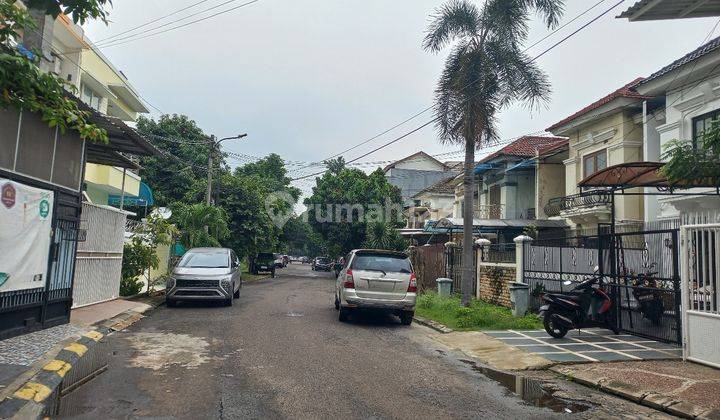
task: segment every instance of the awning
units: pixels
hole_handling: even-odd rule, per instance
[[[107,131],[109,139],[109,143],[93,142],[87,142],[88,156],[92,154],[99,157],[104,155],[109,157],[108,152],[118,152],[130,155],[145,156],[161,156],[161,152],[134,129],[130,127],[123,121],[117,118],[105,115],[92,108],[68,92],[69,96],[75,100],[79,108],[90,113],[89,122]],[[90,163],[105,164],[115,166],[124,166],[102,161],[95,161]]]
[[[670,183],[660,170],[665,164],[660,162],[630,162],[612,166],[597,172],[587,177],[577,185],[581,188],[608,188],[616,190],[643,187],[668,188],[689,188],[702,187],[717,188],[717,185],[705,184],[701,182]]]
[[[562,228],[568,226],[564,220],[546,220],[540,219],[536,220],[522,219],[473,219],[473,233],[495,232],[499,230],[521,230],[529,225],[533,225],[539,228]],[[463,233],[463,218],[444,218],[436,221],[428,221],[425,226],[425,231],[435,233]]]
[[[517,170],[521,170],[534,169],[536,166],[536,160],[534,159],[528,159],[520,162],[514,165],[507,169],[506,168],[506,172],[509,172]]]
[[[123,200],[124,206],[141,206],[141,207],[154,205],[154,199],[152,191],[148,185],[143,182],[141,182],[138,196],[134,196],[126,195]],[[108,205],[119,206],[122,197],[118,195],[110,195],[108,198]]]
[[[496,167],[494,164],[490,163],[482,163],[480,164],[479,164],[475,167],[474,172],[476,174],[481,174],[489,170],[495,169]]]

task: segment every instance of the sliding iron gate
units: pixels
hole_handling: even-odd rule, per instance
[[[597,235],[549,240],[525,244],[524,255],[524,279],[531,287],[531,308],[536,309],[540,307],[542,293],[568,293],[575,285],[564,285],[565,280],[576,284],[593,273],[596,265],[604,280],[604,287],[615,303],[614,326],[619,330],[636,335],[673,343],[682,343],[680,302],[678,229],[652,230],[629,230],[612,234],[604,225]]]

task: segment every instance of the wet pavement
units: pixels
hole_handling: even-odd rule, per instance
[[[486,368],[430,338],[428,329],[419,325],[403,326],[396,317],[382,314],[355,317],[348,323],[340,323],[332,302],[334,278],[331,273],[313,273],[306,267],[293,265],[277,272],[279,277],[246,284],[232,308],[209,304],[182,304],[176,308],[160,308],[128,329],[107,337],[111,351],[108,370],[63,399],[63,414],[80,418],[170,417],[177,418],[499,418],[515,419],[552,418],[574,414],[583,418],[610,417],[626,414],[635,418],[662,418],[657,412],[570,383],[552,384],[557,378],[531,379]]]

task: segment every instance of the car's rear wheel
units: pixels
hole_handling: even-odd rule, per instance
[[[339,307],[339,314],[338,318],[340,322],[347,322],[349,318],[349,310],[345,308],[341,307]]]
[[[271,272],[271,277],[274,278],[275,278],[275,272],[274,268]]]
[[[340,308],[340,304],[339,300],[337,296],[335,296],[335,300],[334,305],[336,310],[339,310]]]
[[[240,288],[238,288],[238,290],[234,292],[233,297],[233,298],[238,299],[240,296]]]
[[[414,311],[403,311],[400,315],[400,319],[402,324],[405,325],[411,325],[414,315]]]

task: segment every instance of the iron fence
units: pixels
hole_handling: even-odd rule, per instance
[[[458,246],[453,246],[451,247],[447,247],[445,253],[445,277],[449,278],[453,280],[452,287],[452,293],[461,293],[462,268],[463,262],[463,248]],[[473,267],[472,290],[473,297],[476,295],[477,281],[477,272],[478,248],[473,248]]]

